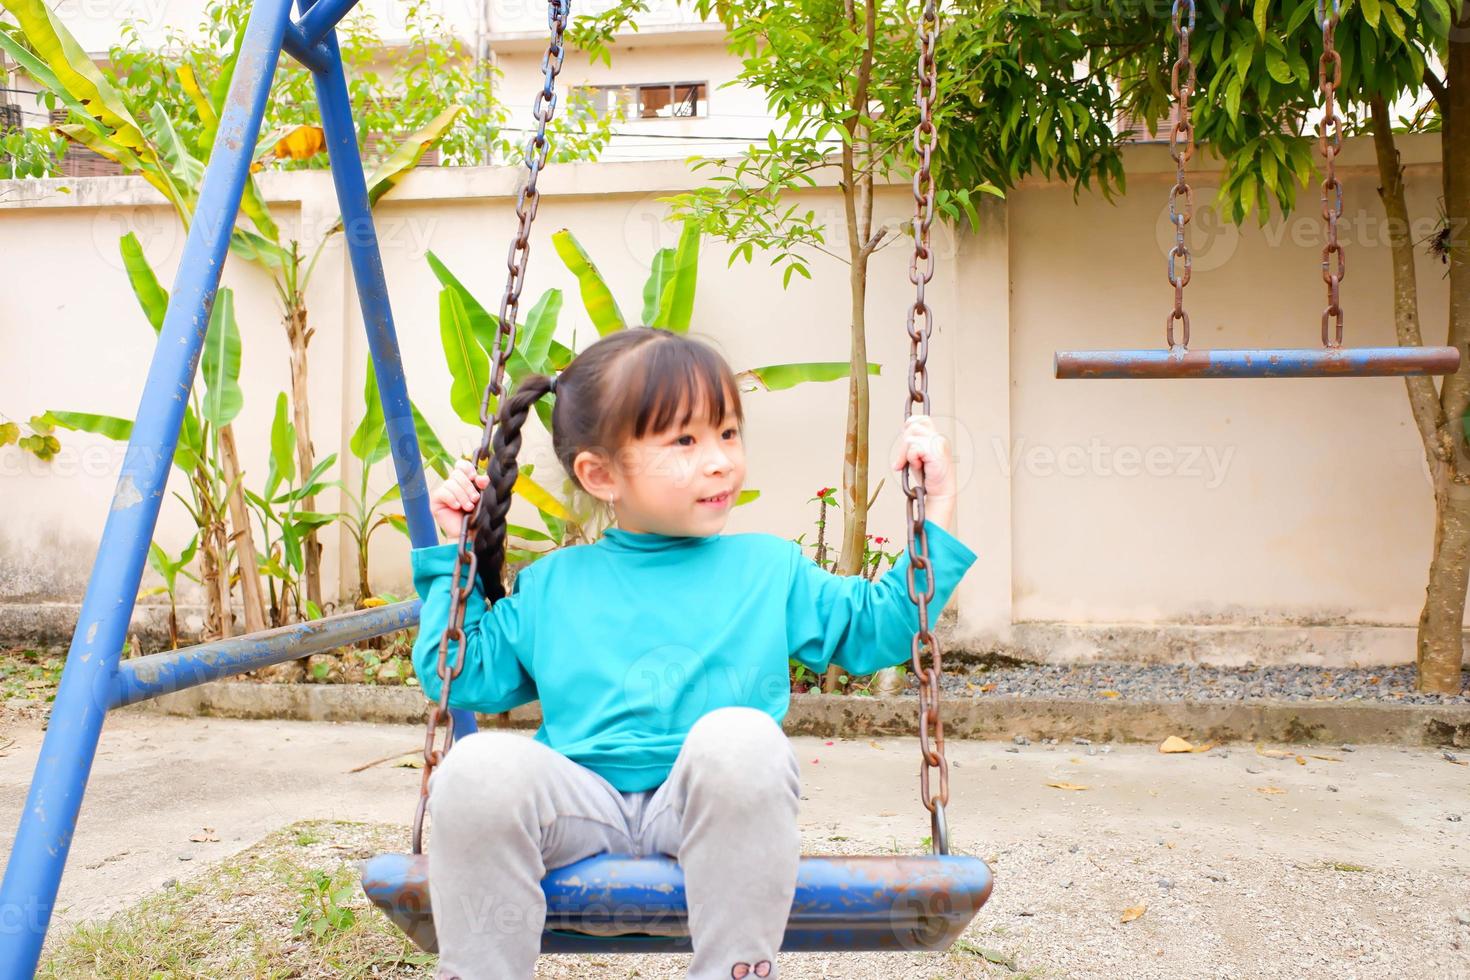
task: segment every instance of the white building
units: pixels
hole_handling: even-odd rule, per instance
[[[613,49],[612,65],[591,62],[581,51],[569,50],[558,86],[563,98],[573,88],[583,89],[599,107],[623,111],[603,160],[680,159],[693,155],[737,154],[751,139],[764,138],[772,126],[762,93],[732,83],[739,72],[739,60],[726,51],[722,27],[700,20],[691,8],[674,0],[654,0],[651,10],[639,18],[636,31],[621,32]],[[486,60],[498,70],[496,97],[512,114],[512,127],[530,127],[532,100],[542,81],[541,62],[547,39],[547,6],[537,0],[431,0],[431,5],[473,56]],[[132,23],[142,44],[152,47],[166,45],[172,35],[195,36],[204,15],[205,0],[59,0],[52,9],[88,53],[101,63],[121,37],[124,24]],[[363,0],[350,16],[371,15],[387,44],[402,47],[407,41],[404,0]],[[9,99],[19,105],[25,126],[49,125],[46,109],[27,94],[37,86],[12,66]],[[596,0],[588,5],[573,3],[573,16],[609,9],[611,0]]]

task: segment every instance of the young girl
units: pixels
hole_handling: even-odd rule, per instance
[[[611,507],[615,522],[596,543],[557,550],[518,572],[511,596],[500,585],[505,539],[477,534],[479,580],[464,615],[464,668],[452,685],[450,706],[494,714],[539,698],[544,722],[534,738],[486,731],[461,739],[431,777],[430,888],[440,949],[439,978],[522,980],[533,977],[545,917],[544,872],[601,852],[673,855],[684,872],[693,950],[692,980],[777,976],[775,959],[793,899],[799,856],[799,766],[780,725],[789,705],[789,657],[820,674],[831,662],[858,676],[908,660],[918,614],[906,588],[907,553],[877,582],[827,573],[792,542],[769,534],[721,534],[745,478],[742,410],[734,377],[722,357],[705,343],[660,329],[636,328],[612,333],[582,352],[556,379],[528,376],[501,406],[503,441],[513,456],[532,403],[551,392],[554,453],[579,488]],[[927,417],[910,418],[893,465],[921,474],[927,493],[927,537],[935,584],[931,615],[936,617],[976,555],[942,528],[952,518],[955,484],[949,451]],[[414,550],[412,571],[424,605],[413,665],[427,697],[439,698],[438,649],[447,618],[457,543]],[[464,460],[431,497],[436,521],[453,539],[489,481]],[[492,499],[489,519],[503,522],[510,500]]]

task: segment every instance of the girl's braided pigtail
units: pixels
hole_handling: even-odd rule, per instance
[[[554,388],[552,379],[542,375],[528,375],[508,398],[502,399],[492,445],[488,484],[483,492],[485,498],[475,512],[476,527],[475,550],[482,587],[486,597],[493,603],[506,595],[502,579],[506,556],[507,520],[518,471],[517,457],[522,443],[522,430],[533,404]]]

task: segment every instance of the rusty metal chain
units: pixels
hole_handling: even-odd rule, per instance
[[[530,235],[539,202],[538,177],[546,162],[549,146],[545,130],[554,115],[557,101],[555,84],[565,57],[564,35],[570,14],[570,0],[548,0],[549,43],[542,60],[543,84],[532,107],[538,126],[525,147],[526,180],[519,191],[516,206],[518,225],[507,259],[508,277],[501,304],[491,374],[479,408],[483,435],[473,460],[476,472],[490,460],[498,398],[502,394],[506,364],[515,346],[518,305],[529,255]],[[451,685],[462,669],[465,650],[463,626],[466,607],[472,596],[478,569],[474,547],[478,507],[485,507],[489,495],[482,495],[475,515],[467,515],[462,523],[452,578],[448,621],[439,645],[437,667],[441,688],[438,702],[430,706],[426,726],[423,770],[412,835],[412,853],[422,853],[422,831],[427,808],[430,777],[455,740],[449,704]],[[456,644],[456,655],[451,665],[448,652],[451,640]],[[438,733],[441,725],[446,729],[442,747]]]
[[[1172,23],[1177,40],[1177,57],[1171,68],[1171,87],[1176,113],[1170,136],[1170,154],[1176,165],[1176,182],[1169,192],[1169,218],[1175,229],[1175,242],[1168,255],[1168,278],[1175,291],[1174,307],[1166,318],[1166,342],[1169,349],[1187,349],[1190,337],[1190,318],[1183,305],[1184,293],[1192,275],[1192,256],[1185,240],[1185,227],[1192,218],[1194,205],[1193,191],[1186,178],[1186,165],[1194,153],[1194,134],[1191,120],[1190,101],[1196,83],[1196,70],[1190,58],[1190,38],[1196,23],[1195,0],[1173,0]],[[1175,323],[1181,324],[1181,338],[1176,346]],[[1182,273],[1177,264],[1181,258],[1183,262]],[[1179,205],[1183,194],[1183,210]]]
[[[940,704],[941,651],[930,629],[928,605],[934,594],[934,581],[925,528],[925,491],[922,485],[912,485],[907,466],[901,473],[901,486],[906,498],[908,550],[911,560],[907,573],[908,594],[918,609],[918,627],[911,644],[912,667],[919,684],[920,795],[925,807],[930,811],[934,854],[948,854],[949,846],[945,809],[949,796],[949,781]],[[931,166],[939,135],[932,116],[938,96],[936,49],[939,31],[938,0],[925,0],[918,28],[919,51],[916,96],[919,119],[912,141],[919,162],[913,179],[914,217],[914,249],[908,275],[917,292],[907,315],[907,330],[911,341],[905,418],[930,412],[927,367],[928,346],[932,328],[932,313],[925,300],[925,290],[935,271],[935,258],[930,239],[935,206],[935,188]],[[925,571],[926,587],[922,593],[917,589],[916,572]],[[931,770],[939,772],[937,793],[931,790]],[[931,663],[924,664],[923,652],[927,649]]]
[[[1322,212],[1327,231],[1327,241],[1322,251],[1322,275],[1327,291],[1327,305],[1320,320],[1323,347],[1340,348],[1343,342],[1344,317],[1340,299],[1340,286],[1345,273],[1345,254],[1338,238],[1338,226],[1343,208],[1343,190],[1336,174],[1336,159],[1341,150],[1342,122],[1336,111],[1336,90],[1342,78],[1342,59],[1335,46],[1335,32],[1340,19],[1340,0],[1331,0],[1330,11],[1323,0],[1317,0],[1316,11],[1323,33],[1323,50],[1319,62],[1319,77],[1325,112],[1319,126],[1319,143],[1324,161],[1325,176],[1322,185]]]

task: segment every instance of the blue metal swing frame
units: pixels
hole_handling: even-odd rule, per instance
[[[138,408],[128,446],[0,891],[0,980],[19,980],[35,974],[107,711],[162,694],[415,626],[420,603],[412,601],[119,662],[177,443],[187,393],[192,386],[235,221],[200,220],[192,222]],[[283,50],[312,71],[333,176],[412,546],[437,545],[437,541],[335,28],[357,0],[298,0],[299,18],[291,19],[291,0],[254,0],[199,197],[199,216],[237,216],[275,70]],[[947,947],[988,897],[992,881],[987,865],[975,857],[804,858],[784,949],[930,949]],[[549,951],[669,951],[689,949],[681,873],[673,860],[599,856],[547,875],[548,927],[542,946]],[[433,941],[423,857],[385,855],[370,862],[363,884],[369,895],[427,949]],[[592,935],[577,926],[599,927],[598,909],[632,910],[634,932],[661,923],[666,935]],[[454,731],[462,737],[476,728],[472,712],[454,711]]]
[[[192,387],[235,221],[199,220],[191,224],[52,711],[0,890],[0,979],[30,978],[36,970],[107,710],[176,690],[417,625],[420,604],[408,602],[133,660],[120,667],[120,657],[176,448],[186,399],[178,396]],[[335,28],[356,0],[299,0],[300,18],[291,19],[291,0],[255,0],[196,206],[199,216],[236,216],[271,87],[282,50],[312,71],[341,214],[412,546],[437,544],[400,355]],[[455,730],[462,734],[475,730],[472,712],[456,711]]]

